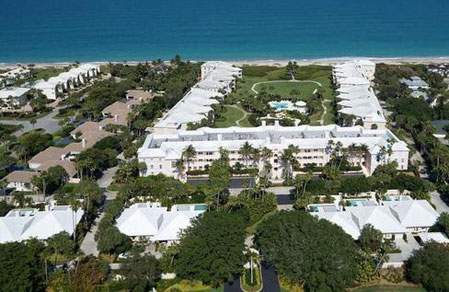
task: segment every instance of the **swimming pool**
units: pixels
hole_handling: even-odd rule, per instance
[[[293,109],[294,107],[292,103],[293,102],[287,101],[272,101],[270,102],[269,103],[270,107],[274,109],[279,112],[279,111],[290,110],[288,109]]]
[[[194,206],[194,210],[197,211],[202,211],[207,210],[207,206],[208,208],[207,204],[197,204]]]

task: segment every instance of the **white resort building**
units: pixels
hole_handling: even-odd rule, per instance
[[[70,235],[72,235],[77,225],[80,221],[84,213],[82,209],[77,210],[76,212],[69,206],[49,206],[47,210],[43,211],[39,211],[38,209],[16,209],[12,210],[4,216],[0,218],[0,243],[13,242],[18,242],[34,238],[41,240],[45,240],[52,236],[61,232],[66,232]]]
[[[334,81],[337,86],[338,112],[345,120],[351,119],[350,125],[358,124],[362,125],[366,128],[384,128],[386,124],[386,120],[383,114],[382,108],[372,88],[371,83],[374,78],[375,68],[375,63],[367,60],[356,60],[337,65],[333,68]]]
[[[161,207],[160,203],[136,203],[125,209],[117,220],[116,225],[120,232],[136,240],[145,240],[155,242],[174,242],[179,240],[182,231],[191,225],[192,220],[205,212],[207,206],[203,204],[193,204],[173,205],[170,211],[165,207]]]
[[[218,104],[220,99],[225,95],[231,92],[235,85],[235,80],[242,77],[242,70],[224,62],[214,61],[216,62],[206,62],[201,67],[201,80],[171,109],[159,120],[152,129],[157,132],[173,132],[179,129],[185,129],[188,123],[197,123],[209,118],[209,113],[213,112],[212,104]]]
[[[92,78],[95,78],[100,72],[100,66],[95,64],[82,64],[77,67],[70,70],[62,73],[55,77],[50,77],[47,81],[43,80],[38,81],[33,87],[34,88],[41,91],[48,99],[52,100],[56,100],[59,95],[85,84]]]
[[[284,163],[281,158],[283,151],[291,145],[295,146],[299,149],[295,155],[300,167],[304,167],[311,163],[317,166],[324,166],[330,159],[329,140],[335,144],[341,142],[343,149],[351,146],[365,146],[363,152],[352,153],[348,160],[354,165],[360,165],[367,175],[371,175],[378,165],[390,162],[396,161],[400,170],[406,170],[408,166],[408,157],[409,151],[406,144],[398,139],[390,130],[384,128],[375,130],[364,128],[360,126],[348,127],[340,127],[335,125],[321,126],[307,126],[283,127],[276,123],[272,126],[263,125],[259,127],[249,128],[232,127],[228,128],[203,128],[193,131],[180,130],[172,134],[154,133],[148,135],[143,145],[138,151],[139,161],[145,163],[147,167],[145,175],[153,175],[161,173],[173,177],[184,179],[177,168],[177,161],[181,159],[183,151],[191,144],[196,151],[196,155],[189,163],[189,170],[206,170],[212,162],[220,157],[219,150],[223,148],[229,151],[230,155],[231,166],[237,163],[248,165],[244,158],[239,154],[239,149],[247,142],[253,147],[259,149],[266,147],[271,150],[273,154],[269,161],[272,166],[270,178],[274,181],[283,179]],[[263,169],[264,161],[256,161],[251,163],[252,167]]]

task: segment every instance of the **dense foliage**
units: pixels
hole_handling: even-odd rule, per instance
[[[422,248],[414,251],[412,255],[407,262],[407,274],[410,280],[416,283],[420,283],[429,291],[449,291],[449,246],[433,242],[427,244]]]
[[[266,219],[258,226],[255,240],[265,259],[276,267],[277,271],[290,280],[299,283],[303,283],[306,291],[341,291],[350,286],[355,280],[358,274],[358,249],[352,238],[339,227],[324,220],[320,220],[307,213],[300,211],[293,211],[287,212],[283,211]]]
[[[216,286],[225,281],[233,279],[236,275],[240,273],[243,267],[243,256],[245,233],[244,229],[246,224],[244,217],[238,212],[215,211],[206,213],[201,217],[193,221],[192,226],[187,229],[180,240],[179,253],[176,260],[175,270],[178,276],[184,279],[196,280],[200,280],[204,283]]]
[[[28,242],[19,242],[0,244],[0,284],[1,290],[6,292],[27,291],[45,291],[45,277],[44,262],[41,256],[45,246],[41,243],[33,240]]]

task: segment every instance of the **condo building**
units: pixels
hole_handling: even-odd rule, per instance
[[[335,65],[333,69],[334,82],[337,87],[337,99],[338,115],[345,120],[345,125],[361,125],[367,128],[384,128],[386,124],[386,120],[383,113],[383,110],[371,85],[372,80],[374,79],[375,67],[375,63],[367,60],[356,60]]]
[[[408,157],[409,151],[406,144],[399,140],[389,129],[367,129],[361,126],[341,127],[336,125],[320,126],[310,126],[306,125],[291,127],[284,127],[277,124],[269,126],[263,123],[261,127],[247,128],[234,127],[226,128],[203,128],[192,131],[180,130],[171,134],[163,134],[153,133],[147,136],[146,140],[138,152],[139,161],[146,163],[147,171],[141,175],[153,175],[161,173],[176,178],[185,179],[183,172],[177,168],[177,161],[181,159],[184,151],[191,144],[197,153],[189,162],[186,170],[207,170],[212,162],[220,157],[220,149],[228,149],[231,166],[239,163],[245,166],[258,168],[262,170],[266,162],[261,159],[249,162],[239,154],[240,148],[246,143],[257,149],[267,148],[271,150],[272,154],[268,161],[272,167],[269,177],[272,181],[282,180],[286,165],[281,158],[283,151],[292,145],[298,148],[295,154],[299,167],[305,167],[312,164],[319,167],[325,166],[330,160],[332,156],[329,145],[336,145],[339,141],[344,149],[359,147],[362,151],[348,152],[348,159],[351,164],[360,166],[366,175],[371,175],[378,165],[396,161],[399,170],[406,170],[408,166]]]
[[[213,112],[212,104],[218,104],[225,95],[231,92],[235,85],[235,80],[242,77],[242,69],[235,67],[228,63],[217,61],[202,63],[201,70],[201,80],[191,88],[180,101],[161,118],[153,127],[153,131],[158,132],[175,132],[179,129],[186,129],[188,123],[199,123],[204,119],[208,119],[209,113]]]
[[[272,182],[281,181],[286,171],[294,175],[311,166],[324,167],[332,158],[332,145],[338,145],[345,150],[347,159],[352,166],[359,166],[365,175],[371,175],[379,165],[395,161],[399,170],[407,170],[409,151],[407,145],[386,128],[386,120],[382,113],[382,109],[370,83],[374,79],[375,63],[363,60],[356,60],[334,66],[334,75],[339,101],[339,115],[345,115],[355,119],[349,125],[341,126],[334,125],[318,126],[305,125],[290,127],[283,127],[277,122],[269,127],[264,121],[260,127],[246,128],[235,127],[225,128],[202,128],[187,132],[185,125],[190,122],[199,122],[212,111],[212,104],[219,103],[219,99],[231,91],[234,86],[235,79],[242,76],[242,70],[224,62],[207,62],[201,66],[201,81],[157,123],[138,152],[138,160],[148,166],[143,176],[161,174],[186,180],[188,171],[206,171],[213,161],[219,158],[221,149],[228,150],[231,166],[241,165],[248,168],[257,168],[265,173]],[[247,143],[254,149],[268,148],[272,154],[270,158],[249,159],[240,154],[241,147]],[[282,159],[283,151],[291,146],[295,148],[294,155],[297,162],[294,167]],[[191,145],[197,153],[181,169],[178,162],[183,159],[183,151]],[[265,167],[268,163],[271,167],[268,175]],[[208,85],[217,85],[216,89],[212,90]]]

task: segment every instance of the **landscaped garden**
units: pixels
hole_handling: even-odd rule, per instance
[[[394,285],[374,285],[376,286],[363,287],[352,290],[355,292],[381,292],[379,291],[386,292],[423,292],[427,291],[423,288],[417,287],[404,286]]]
[[[222,115],[216,122],[214,126],[218,127],[235,125],[246,126],[257,126],[259,123],[255,121],[267,115],[272,110],[268,104],[269,101],[278,100],[289,100],[293,102],[301,100],[306,102],[310,112],[308,118],[292,116],[292,118],[301,120],[305,123],[317,125],[322,124],[331,124],[335,122],[335,110],[333,107],[335,96],[331,85],[332,71],[330,66],[310,66],[299,67],[294,72],[290,74],[286,67],[262,66],[243,66],[243,78],[237,82],[236,90],[226,97],[225,103],[229,105],[234,105],[248,114],[242,121],[242,112],[238,113],[237,108],[231,110],[227,106],[221,114]],[[236,123],[239,119],[240,123]]]

